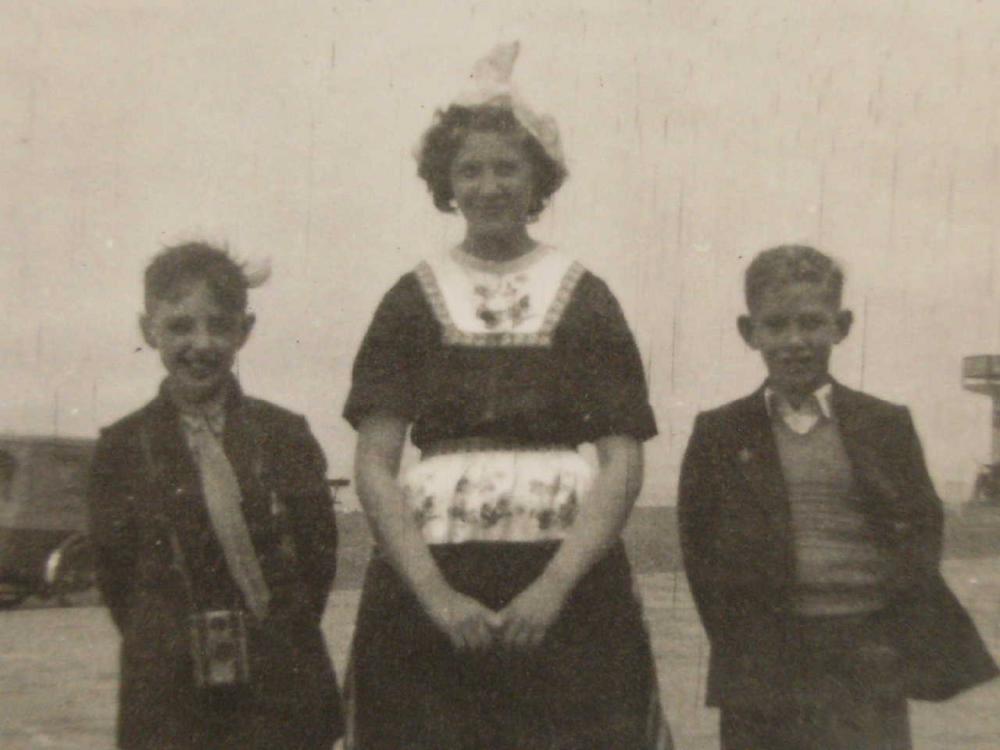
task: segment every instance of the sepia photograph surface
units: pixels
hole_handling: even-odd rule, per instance
[[[554,123],[566,181],[525,224],[534,242],[558,250],[611,292],[633,337],[656,433],[637,435],[642,457],[641,489],[622,532],[656,674],[652,690],[672,742],[647,747],[720,748],[720,710],[708,695],[712,648],[684,561],[699,540],[682,550],[677,513],[679,482],[699,415],[759,392],[769,375],[757,342],[741,335],[746,270],[761,250],[806,245],[830,256],[844,272],[840,309],[853,315],[832,346],[830,373],[837,385],[906,407],[943,514],[941,574],[990,653],[1000,655],[1000,34],[1000,5],[988,0],[822,0],[614,0],[467,2],[452,0],[243,0],[3,0],[0,17],[0,432],[0,750],[109,750],[117,746],[121,634],[95,586],[95,556],[87,495],[96,440],[103,430],[157,397],[165,367],[144,329],[146,268],[164,248],[199,242],[226,250],[251,278],[247,312],[256,319],[232,366],[242,392],[302,415],[326,458],[325,477],[339,534],[337,574],[319,626],[343,690],[377,515],[358,498],[357,430],[344,416],[366,334],[399,281],[467,240],[467,211],[441,211],[417,169],[425,134],[448,108],[482,86],[480,62],[499,46],[517,44],[510,80],[516,121],[551,154],[542,123]],[[910,700],[908,721],[915,748],[990,750],[1000,736],[1000,681],[983,681],[945,700]],[[604,436],[567,439],[593,467],[604,467]],[[432,452],[407,440],[399,476]],[[890,439],[864,449],[868,458],[905,452]],[[759,448],[750,444],[732,460],[753,463]]]

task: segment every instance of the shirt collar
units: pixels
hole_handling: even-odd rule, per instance
[[[169,380],[165,379],[161,384],[160,395],[162,400],[177,413],[183,427],[188,430],[206,427],[217,436],[222,434],[226,421],[226,412],[242,396],[238,382],[231,375],[228,381],[218,395],[206,403],[195,406],[182,403],[172,395]]]
[[[833,419],[832,398],[832,383],[827,381],[813,392],[824,418],[829,419]],[[766,408],[769,416],[773,418],[775,407],[773,401],[777,398],[782,398],[784,397],[769,385],[767,385],[764,392]]]

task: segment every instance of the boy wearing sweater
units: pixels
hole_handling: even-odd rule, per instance
[[[682,466],[678,506],[680,533],[687,575],[711,647],[707,703],[720,708],[722,750],[905,750],[911,747],[907,699],[943,700],[995,676],[998,671],[968,616],[939,575],[943,516],[908,409],[844,387],[829,376],[831,350],[848,335],[853,317],[841,304],[844,274],[833,260],[809,246],[780,246],[757,255],[745,274],[746,313],[737,322],[744,341],[761,354],[768,371],[767,381],[750,396],[698,415]]]

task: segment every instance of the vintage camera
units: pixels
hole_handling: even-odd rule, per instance
[[[204,689],[237,687],[249,684],[251,675],[247,644],[247,632],[245,614],[237,610],[214,610],[191,615],[189,619],[191,647],[194,666],[194,675],[197,686]]]

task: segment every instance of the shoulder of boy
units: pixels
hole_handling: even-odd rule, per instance
[[[99,437],[102,441],[115,440],[126,436],[139,429],[148,417],[152,406],[154,402],[150,402],[142,407],[121,417],[110,424],[99,429]]]
[[[297,427],[303,425],[306,421],[303,415],[263,399],[244,396],[244,407],[250,417],[262,424],[272,423],[281,426],[292,426]]]

